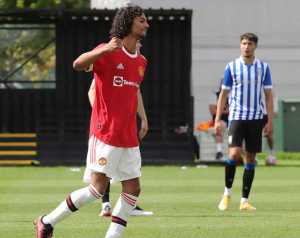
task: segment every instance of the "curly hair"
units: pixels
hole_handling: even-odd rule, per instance
[[[133,22],[135,18],[144,14],[143,10],[141,7],[134,5],[129,5],[131,6],[124,7],[119,9],[116,14],[113,20],[112,26],[110,32],[110,38],[117,37],[121,39],[122,39],[128,35],[130,34]]]

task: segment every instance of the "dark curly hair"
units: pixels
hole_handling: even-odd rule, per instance
[[[121,39],[122,39],[128,35],[130,34],[132,25],[135,18],[136,17],[143,15],[144,13],[142,8],[136,5],[129,5],[129,6],[121,8],[118,10],[113,20],[112,26],[110,32],[110,38],[117,37]]]

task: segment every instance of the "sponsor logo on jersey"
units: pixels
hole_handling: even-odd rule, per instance
[[[113,81],[113,86],[120,87],[124,86],[123,85],[123,77],[121,76],[114,76]]]
[[[107,159],[103,157],[102,157],[98,159],[98,164],[102,166],[103,166],[107,164]]]
[[[128,86],[133,86],[139,88],[139,84],[135,82],[126,80],[122,77],[124,76],[114,76],[113,81],[113,86],[119,87]]]

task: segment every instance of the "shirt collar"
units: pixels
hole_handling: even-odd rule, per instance
[[[257,62],[257,58],[255,57],[252,64],[246,64],[242,56],[240,56],[239,60],[241,60],[239,61],[245,65],[253,65]]]
[[[122,51],[131,58],[136,58],[138,56],[137,51],[133,54],[129,53],[123,45],[122,47]]]

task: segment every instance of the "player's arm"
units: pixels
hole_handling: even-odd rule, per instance
[[[222,131],[222,127],[221,116],[224,110],[224,108],[227,102],[228,95],[232,87],[233,83],[233,81],[229,64],[226,67],[224,74],[224,79],[221,88],[221,92],[220,92],[217,104],[217,109],[215,121],[215,131],[216,135],[221,135]]]
[[[272,86],[272,82],[270,70],[269,64],[268,66],[267,64],[265,77],[263,81],[263,84],[265,95],[266,108],[268,117],[268,121],[264,129],[264,131],[265,135],[272,136],[272,134],[273,128],[272,130],[273,122],[273,115],[274,111],[273,106],[273,99]]]
[[[95,99],[95,92],[96,94],[95,85],[95,80],[94,78],[91,84],[88,92],[88,96],[91,107],[93,107],[93,106]]]
[[[138,103],[137,112],[141,120],[141,127],[139,133],[139,139],[142,140],[144,138],[147,133],[149,128],[148,126],[148,122],[146,112],[144,106],[142,95],[140,90],[139,88],[137,95],[138,99]]]
[[[215,122],[215,131],[216,135],[220,135],[221,133],[222,127],[221,116],[224,110],[225,105],[227,101],[228,93],[229,95],[229,90],[223,89],[222,89],[220,93],[219,98],[217,104],[217,108]]]
[[[264,89],[265,95],[266,108],[268,117],[268,119],[267,123],[264,129],[264,133],[267,135],[272,136],[273,128],[273,114],[274,116],[273,96],[272,89]]]
[[[96,48],[92,50],[82,54],[73,62],[73,66],[74,70],[81,71],[85,70],[90,67],[93,63],[106,53],[111,52],[122,46],[122,40],[115,37],[114,37],[106,44],[101,47]]]
[[[216,104],[209,104],[209,109],[211,116],[215,115],[216,114],[217,106]]]

